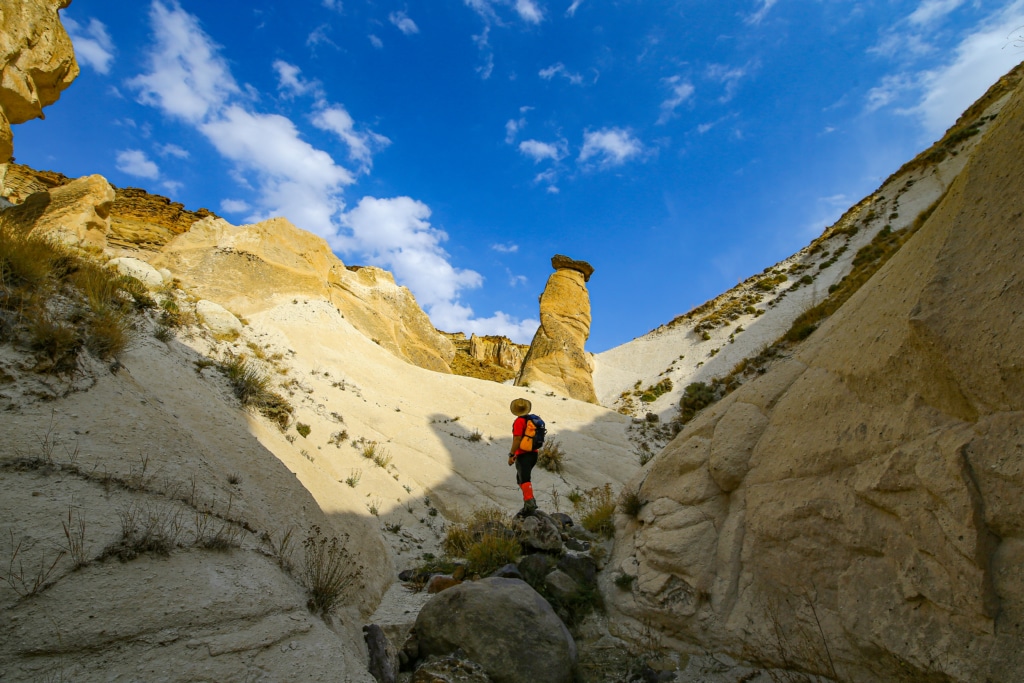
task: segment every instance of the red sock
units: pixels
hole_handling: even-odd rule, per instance
[[[534,498],[533,490],[531,482],[527,482],[520,485],[522,490],[524,502],[530,500]]]

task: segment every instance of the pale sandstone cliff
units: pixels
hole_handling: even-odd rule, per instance
[[[50,0],[42,2],[5,2],[0,5],[0,163],[7,162],[14,152],[10,125],[42,117],[42,108],[56,102],[60,94],[77,76],[79,71],[70,39],[59,20],[58,11],[70,4],[70,0]]]
[[[159,254],[149,259],[154,266],[166,268],[196,295],[219,303],[241,315],[248,315],[273,306],[285,299],[300,297],[324,298],[332,302],[351,324],[392,353],[418,366],[446,373],[455,351],[449,341],[435,330],[407,288],[397,286],[390,273],[376,268],[347,269],[333,253],[323,239],[299,229],[283,218],[274,218],[260,223],[236,227],[221,219],[211,217],[198,221],[186,232],[172,239]]]
[[[0,213],[0,224],[23,233],[42,234],[69,244],[101,250],[107,246],[107,240],[110,229],[110,214],[114,199],[114,190],[101,175],[90,175],[51,189],[33,193],[22,202]]]
[[[592,403],[598,403],[593,384],[591,362],[584,350],[585,343],[589,336],[591,318],[589,294],[585,285],[594,269],[590,264],[557,254],[551,261],[556,272],[550,276],[540,299],[540,327],[535,335],[516,381],[517,386],[542,385],[574,398]]]
[[[636,577],[628,593],[610,585],[605,593],[614,611],[651,625],[674,641],[778,666],[793,666],[846,680],[1024,681],[1024,384],[1024,240],[1024,200],[1019,187],[1024,174],[1024,92],[1016,92],[930,218],[893,259],[789,359],[704,412],[626,489],[638,492],[642,506],[636,518],[619,515],[613,568]]]

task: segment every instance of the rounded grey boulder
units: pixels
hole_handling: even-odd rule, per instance
[[[419,643],[419,656],[446,655],[460,648],[468,659],[481,665],[494,683],[571,683],[577,655],[575,642],[565,626],[542,596],[522,580],[492,577],[473,582],[463,583],[435,596],[421,610],[416,621],[415,630]]]

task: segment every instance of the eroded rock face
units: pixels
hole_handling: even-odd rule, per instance
[[[474,334],[470,338],[470,356],[482,362],[494,365],[516,372],[520,370],[523,359],[523,354],[519,346],[504,336],[478,336]]]
[[[1017,92],[930,218],[903,248],[789,360],[700,414],[633,483],[645,503],[636,521],[620,517],[613,567],[637,577],[629,594],[611,587],[605,593],[613,608],[685,641],[778,667],[791,662],[811,672],[857,681],[924,680],[973,681],[1024,681],[1024,438],[1024,313],[1023,242],[1024,92]]]
[[[60,94],[77,76],[79,72],[71,41],[58,17],[58,10],[70,5],[70,0],[40,0],[32,2],[5,2],[0,5],[0,163],[8,162],[13,152],[11,125],[42,117],[42,108],[56,102]]]
[[[541,384],[571,397],[597,404],[592,378],[592,364],[583,348],[589,336],[591,319],[589,295],[585,285],[594,270],[589,264],[558,255],[551,260],[556,272],[550,276],[540,300],[540,327],[536,333],[516,381],[517,386]]]
[[[494,683],[520,683],[524,681],[544,681],[550,683],[570,683],[577,653],[572,636],[544,598],[526,583],[516,579],[489,578],[453,587],[432,598],[419,613],[415,627],[419,645],[419,656],[448,655],[461,648],[468,659],[480,665]]]
[[[31,195],[21,203],[6,210],[0,216],[1,221],[21,232],[51,236],[65,243],[102,250],[106,245],[110,226],[110,212],[114,199],[114,190],[102,176],[92,174],[47,191],[37,192]]]
[[[219,218],[209,217],[195,222],[188,231],[174,238],[151,262],[156,268],[165,267],[181,280],[189,291],[246,315],[296,297],[322,297],[331,301],[352,325],[396,355],[418,366],[447,373],[455,350],[449,341],[436,331],[407,288],[396,286],[392,274],[376,268],[346,269],[323,239],[296,227],[281,217],[255,224],[236,227]]]

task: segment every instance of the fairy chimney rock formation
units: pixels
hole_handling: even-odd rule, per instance
[[[555,273],[550,276],[540,299],[540,326],[536,333],[515,384],[521,386],[541,384],[570,397],[597,404],[592,375],[592,365],[583,347],[589,336],[591,317],[589,296],[586,285],[594,269],[588,262],[575,260],[563,255],[556,255],[551,259]]]
[[[45,2],[17,2],[0,4],[0,164],[6,163],[13,155],[11,125],[42,117],[42,108],[56,102],[60,94],[77,76],[79,71],[70,39],[59,19],[58,10],[67,6],[71,0],[49,0]]]

